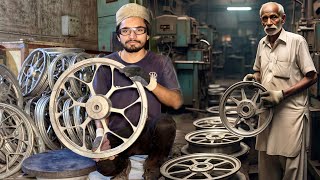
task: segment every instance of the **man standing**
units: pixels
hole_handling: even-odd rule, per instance
[[[159,55],[147,50],[146,46],[150,37],[150,22],[151,20],[149,11],[143,6],[134,3],[130,3],[121,7],[116,14],[116,26],[117,38],[124,49],[106,56],[125,65],[121,73],[115,74],[114,82],[123,85],[130,83],[132,80],[139,81],[145,86],[148,103],[148,118],[145,126],[142,132],[138,138],[128,149],[116,156],[114,160],[98,160],[97,165],[97,170],[104,175],[112,176],[116,176],[116,179],[127,179],[128,171],[126,171],[130,166],[129,156],[136,154],[149,154],[144,165],[144,178],[154,180],[160,178],[160,167],[166,160],[172,147],[175,136],[176,130],[175,122],[170,116],[161,114],[161,105],[165,105],[177,109],[181,106],[183,102],[179,83],[171,60],[165,56]],[[105,94],[110,87],[109,79],[110,75],[107,68],[102,67],[98,70],[94,80],[94,88],[97,94]],[[102,127],[99,121],[96,121],[97,131],[97,137],[93,145],[93,151],[97,148],[102,140],[101,148],[105,148],[116,147],[120,142],[115,138],[103,136],[100,131]],[[111,98],[114,107],[124,107],[126,103],[132,99],[136,99],[137,95],[134,90],[128,89],[114,94]],[[125,136],[131,133],[129,128],[120,117],[109,115],[107,122],[110,129]],[[127,116],[133,119],[139,119],[139,110],[134,107],[129,108],[133,111],[126,112]]]
[[[286,31],[282,28],[286,17],[283,6],[274,2],[269,2],[262,5],[260,11],[261,22],[267,35],[260,40],[253,69],[256,73],[246,75],[245,80],[254,79],[262,84],[268,91],[261,94],[261,98],[266,106],[274,106],[274,112],[273,118],[269,126],[261,133],[257,137],[256,148],[259,152],[259,180],[267,179],[278,180],[302,180],[306,179],[307,170],[306,169],[307,163],[306,148],[308,144],[308,126],[309,116],[307,88],[317,81],[317,73],[309,53],[308,44],[302,36]]]

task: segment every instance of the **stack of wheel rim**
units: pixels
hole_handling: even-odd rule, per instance
[[[17,78],[5,65],[0,65],[0,155],[0,180],[17,173],[21,168],[21,162],[30,155],[53,149],[60,149],[62,146],[52,127],[49,115],[49,103],[50,97],[46,94],[49,94],[55,82],[64,71],[72,65],[92,56],[85,53],[83,49],[73,48],[45,48],[43,49],[36,49],[31,52],[25,60]],[[78,115],[75,119],[81,114],[79,110],[74,109],[74,114]],[[91,129],[91,139],[95,134]],[[79,89],[77,86],[72,89]]]
[[[22,111],[23,102],[23,98],[17,81],[12,72],[7,68],[3,65],[0,65],[0,130],[0,179],[3,179],[12,175],[20,170],[23,160],[31,155],[33,151],[35,142],[33,129],[31,123],[30,117]]]
[[[185,140],[189,143],[182,147],[181,151],[183,154],[202,153],[221,153],[231,155],[237,157],[241,156],[247,153],[250,149],[244,142],[240,142],[244,139],[242,137],[235,135],[228,131],[224,125],[221,121],[220,117],[216,116],[208,117],[198,119],[193,122],[193,124],[196,128],[196,130],[189,133],[185,136]],[[230,123],[234,123],[236,119],[229,119]]]
[[[219,103],[220,99],[222,95],[225,90],[225,88],[220,86],[219,84],[209,84],[208,87],[208,105],[209,107],[213,106],[217,106]]]
[[[25,97],[32,97],[36,96],[40,94],[46,94],[50,93],[51,89],[53,88],[54,84],[59,77],[67,68],[71,66],[75,63],[80,61],[91,57],[91,55],[83,52],[83,49],[75,48],[39,48],[32,51],[27,57],[24,61],[18,75],[18,81],[22,91],[22,95]]]

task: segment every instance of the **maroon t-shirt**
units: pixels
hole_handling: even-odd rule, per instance
[[[180,90],[180,86],[177,77],[176,73],[171,60],[168,57],[154,53],[154,52],[149,51],[143,59],[136,63],[127,63],[121,59],[117,52],[115,52],[105,57],[119,62],[124,65],[137,65],[143,68],[143,70],[149,74],[149,72],[153,72],[157,74],[157,82],[161,85],[169,89]],[[141,110],[140,109],[140,104],[135,104],[132,106],[128,107],[129,105],[136,101],[139,96],[137,89],[125,89],[123,90],[115,91],[110,98],[112,105],[111,107],[124,109],[126,106],[125,114],[130,121],[135,125],[136,125],[140,117]],[[96,93],[105,95],[109,90],[111,86],[112,78],[111,72],[109,66],[100,67],[95,76],[93,85]],[[116,113],[112,113],[109,117],[110,117],[109,128],[113,131],[117,132],[124,136],[130,135],[132,131],[128,131],[130,126],[121,114]],[[145,89],[147,97],[148,105],[148,118],[154,118],[160,115],[161,111],[161,103],[153,93]],[[132,84],[131,80],[117,70],[115,70],[113,75],[114,81],[114,86],[128,86]]]

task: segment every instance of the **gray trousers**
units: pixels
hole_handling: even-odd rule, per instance
[[[259,180],[307,180],[307,154],[306,147],[308,147],[309,130],[307,124],[303,130],[302,147],[299,154],[295,157],[288,157],[277,155],[269,155],[264,151],[259,151],[258,164]]]

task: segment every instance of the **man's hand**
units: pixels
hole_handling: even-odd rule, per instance
[[[243,81],[251,81],[256,80],[254,74],[247,74],[243,79]]]
[[[103,136],[105,138],[101,138],[103,137],[101,136],[96,137],[93,143],[92,152],[96,152],[99,147],[100,147],[100,151],[103,151],[111,149],[111,145],[109,139],[108,141],[107,135]],[[97,162],[104,160],[114,160],[117,155],[112,156],[103,158],[94,158],[93,160]],[[101,147],[100,145],[101,142]]]
[[[266,102],[266,105],[269,106],[274,106],[278,104],[284,99],[284,95],[282,90],[278,91],[269,91],[263,92],[259,95],[261,95],[261,100]]]
[[[157,80],[155,76],[151,76],[143,70],[140,66],[134,65],[127,65],[129,66],[125,66],[122,70],[124,74],[132,80],[134,81],[138,81],[150,91],[152,91],[156,88],[157,84]]]

